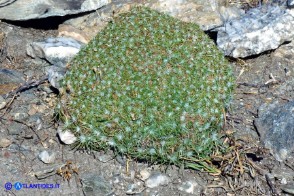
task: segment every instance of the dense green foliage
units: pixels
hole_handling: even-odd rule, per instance
[[[62,82],[62,86],[71,92],[63,96],[59,105],[66,129],[72,130],[79,139],[78,143],[79,147],[90,149],[105,149],[112,147],[117,152],[126,154],[132,157],[160,163],[168,163],[179,164],[197,162],[209,158],[213,151],[222,145],[218,132],[224,123],[223,112],[229,102],[233,85],[232,72],[222,53],[218,51],[213,42],[199,28],[196,24],[185,23],[147,8],[135,7],[130,12],[122,14],[116,18],[85,47],[79,53],[71,63],[71,69]]]

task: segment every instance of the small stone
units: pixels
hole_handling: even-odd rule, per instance
[[[163,174],[159,173],[155,173],[153,174],[149,177],[145,183],[146,187],[150,188],[154,188],[159,186],[162,185],[166,185],[170,182],[170,178],[167,176]]]
[[[151,174],[150,173],[147,169],[144,169],[140,171],[140,179],[144,181],[149,178]]]
[[[5,107],[7,103],[3,97],[1,95],[0,98],[0,110],[4,108]]]
[[[178,188],[178,190],[183,191],[190,194],[194,194],[198,191],[197,190],[196,188],[200,185],[197,182],[193,181],[185,181],[187,182],[183,182],[182,185],[181,184]]]
[[[287,179],[286,178],[282,178],[281,180],[281,184],[285,184],[283,185],[287,184]]]
[[[68,130],[63,131],[62,129],[58,129],[58,134],[61,141],[66,144],[73,144],[77,139],[73,133],[72,133]]]
[[[26,129],[27,128],[23,125],[18,123],[13,123],[9,126],[8,127],[8,131],[9,135],[17,135],[22,134],[20,133]]]
[[[49,163],[53,163],[55,159],[55,153],[53,153],[49,152],[45,150],[41,152],[38,156],[41,161],[47,164]]]
[[[31,173],[29,173],[33,176],[36,176],[38,180],[39,179],[43,179],[45,178],[56,174],[57,169],[61,168],[65,166],[65,164],[56,164],[48,166],[38,169],[33,169],[35,170]]]
[[[29,115],[26,113],[22,112],[18,112],[14,114],[14,119],[17,120],[22,120],[28,117]]]
[[[53,87],[59,89],[60,87],[59,81],[63,78],[66,72],[66,68],[56,66],[52,66],[48,68],[46,72],[48,73],[48,80]]]
[[[86,196],[99,195],[103,196],[104,195],[109,195],[113,192],[110,183],[107,182],[103,177],[92,173],[87,173],[89,174],[84,174],[81,178],[83,189],[84,192]]]
[[[72,59],[79,51],[81,48],[83,44],[71,38],[61,37],[57,37],[59,38],[49,38],[42,42],[35,42],[29,45],[27,49],[27,54],[32,57],[34,58],[38,57],[39,58],[44,58],[48,60],[52,65],[55,65],[61,67],[65,67],[68,61]]]
[[[9,140],[5,138],[1,138],[0,141],[0,146],[1,148],[5,148],[9,146],[12,142]]]
[[[145,189],[141,186],[140,187],[141,183],[139,182],[135,184],[129,184],[127,188],[126,194],[130,195],[139,194]]]

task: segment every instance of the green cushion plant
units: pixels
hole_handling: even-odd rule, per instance
[[[77,147],[87,149],[113,149],[117,152],[136,158],[158,163],[182,165],[189,167],[210,171],[210,167],[206,163],[213,152],[220,149],[224,149],[219,132],[224,123],[223,113],[226,106],[228,106],[233,88],[233,75],[229,65],[223,55],[209,38],[196,24],[182,22],[169,16],[144,7],[133,7],[130,12],[119,15],[86,46],[78,54],[70,63],[71,68],[60,84],[68,91],[62,97],[58,106],[59,113],[64,122],[64,129],[70,129],[78,138]]]

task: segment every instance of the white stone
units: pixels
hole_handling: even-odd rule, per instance
[[[41,161],[47,164],[52,163],[55,161],[55,153],[49,153],[45,150],[41,152],[38,156]]]
[[[34,58],[38,57],[39,58],[46,58],[51,64],[62,67],[65,67],[68,61],[69,61],[78,53],[81,48],[83,44],[71,38],[65,37],[58,37],[56,38],[49,38],[41,42],[34,42],[27,46],[27,54],[30,56]]]
[[[163,174],[159,173],[154,173],[156,174],[153,174],[147,179],[145,183],[146,187],[150,188],[154,188],[159,186],[162,185],[166,185],[170,182],[170,178],[167,176]]]
[[[73,144],[77,139],[73,133],[72,133],[68,130],[63,131],[63,130],[59,128],[58,130],[58,134],[61,141],[66,144]]]

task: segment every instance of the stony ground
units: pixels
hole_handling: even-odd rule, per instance
[[[112,152],[92,152],[74,151],[69,146],[61,144],[57,136],[57,129],[58,125],[54,120],[54,107],[59,94],[47,81],[17,93],[12,93],[8,97],[4,96],[6,105],[0,112],[0,189],[1,195],[136,195],[274,195],[287,195],[282,189],[292,193],[294,188],[288,185],[293,182],[294,171],[293,156],[283,163],[276,161],[270,153],[259,142],[259,136],[254,126],[253,122],[257,115],[257,109],[263,103],[275,100],[286,102],[293,98],[293,94],[286,94],[281,97],[274,96],[276,89],[291,79],[284,69],[292,65],[290,59],[285,58],[276,50],[252,58],[231,61],[238,83],[232,105],[227,115],[226,128],[227,140],[232,146],[232,153],[222,158],[216,157],[215,162],[223,172],[218,175],[212,175],[202,172],[169,166],[152,165],[118,156],[114,156]],[[44,60],[32,59],[26,55],[26,44],[34,41],[38,41],[48,37],[57,35],[56,29],[48,30],[25,27],[0,22],[0,32],[10,32],[5,43],[8,43],[7,50],[0,55],[0,68],[15,70],[21,73],[21,77],[14,73],[9,75],[16,81],[6,85],[0,84],[0,93],[5,94],[17,88],[22,76],[25,81],[39,81],[45,74],[45,69],[50,65]],[[26,184],[53,184],[54,188],[50,189],[36,188],[9,189],[9,183],[19,182]],[[52,162],[47,164],[40,160],[39,156],[44,150],[54,157],[47,162]],[[270,74],[281,82],[260,88],[249,84],[262,85],[271,79]],[[286,180],[288,186],[284,186]]]

